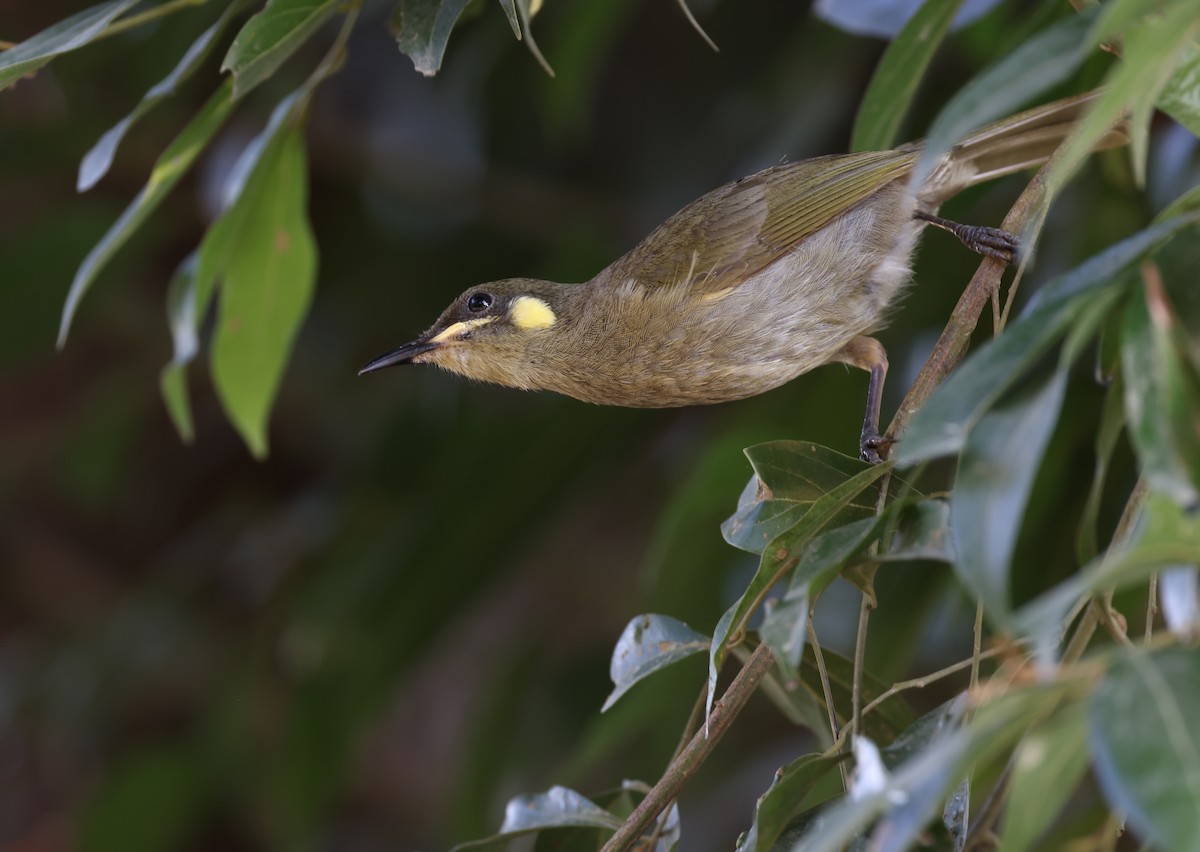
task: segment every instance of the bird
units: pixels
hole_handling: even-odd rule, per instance
[[[562,284],[530,278],[511,278],[474,286],[459,295],[422,335],[366,363],[359,375],[402,364],[430,364],[472,379],[524,390],[549,390],[590,403],[645,408],[677,407],[728,402],[764,393],[824,364],[841,362],[869,372],[867,403],[859,444],[861,457],[875,463],[885,458],[894,440],[878,433],[879,414],[888,358],[876,337],[911,280],[911,261],[921,232],[928,224],[955,234],[969,249],[1008,264],[1019,254],[1018,237],[997,228],[961,224],[938,217],[938,207],[966,187],[1043,164],[1069,133],[1096,91],[1037,107],[982,128],[940,156],[918,186],[911,179],[923,152],[921,141],[890,150],[823,156],[778,164],[715,189],[676,212],[627,253],[582,284]],[[1116,127],[1097,147],[1112,147],[1126,141]]]

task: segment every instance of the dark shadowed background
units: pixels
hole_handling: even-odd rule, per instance
[[[438,78],[420,77],[385,28],[386,6],[367,5],[343,70],[319,90],[309,128],[312,221],[321,257],[316,300],[297,342],[272,419],[270,459],[256,463],[223,416],[202,362],[190,369],[198,438],[183,446],[158,397],[158,372],[172,352],[162,306],[166,281],[215,213],[220,180],[277,98],[300,82],[333,35],[326,32],[240,107],[218,142],[87,296],[66,349],[53,349],[60,308],[75,267],[146,180],[152,161],[216,84],[218,59],[132,131],[107,178],[85,196],[73,191],[79,157],[160,78],[219,9],[202,6],[68,55],[0,96],[0,847],[15,849],[437,849],[496,830],[509,796],[562,783],[586,793],[661,774],[702,681],[699,657],[644,682],[601,717],[611,647],[634,614],[662,611],[708,633],[756,562],[722,542],[719,529],[751,472],[740,448],[761,441],[798,437],[854,453],[867,376],[830,366],[756,399],[706,410],[628,411],[486,387],[417,367],[357,378],[365,360],[416,335],[468,284],[517,275],[584,281],[686,202],[718,185],[781,160],[846,150],[854,111],[884,43],[838,31],[793,2],[695,3],[695,12],[722,52],[712,53],[669,0],[550,0],[532,25],[556,78],[546,77],[490,2],[456,29]],[[749,821],[755,799],[802,736],[761,703],[740,721],[681,802],[688,849],[727,849]],[[907,642],[870,649],[871,670],[888,681],[968,654],[973,604],[930,562],[884,572],[876,624],[908,624]],[[1029,290],[1050,273],[1137,228],[1147,215],[1119,157],[1099,156],[1088,167],[1093,178],[1056,205]],[[891,411],[918,368],[977,261],[948,236],[928,233],[917,266],[917,284],[883,338],[892,358],[886,411]],[[949,39],[918,102],[925,121],[959,84],[1038,25],[1038,6],[1006,3]],[[1066,432],[1051,475],[1060,485],[1037,492],[1077,514],[1091,446]],[[946,208],[954,219],[997,225],[1022,184],[1017,177],[975,190]],[[4,5],[0,38],[18,42],[86,4],[55,1]],[[835,587],[819,612],[817,632],[833,650],[850,647],[858,598]],[[1067,410],[1088,430],[1103,396],[1074,391]],[[928,708],[962,685],[955,680],[913,702]],[[1056,570],[1031,529],[1020,547]],[[1074,232],[1072,210],[1088,209],[1089,233]],[[1131,475],[1125,449],[1115,476]]]

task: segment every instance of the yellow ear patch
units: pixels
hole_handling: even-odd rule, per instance
[[[513,324],[521,330],[529,331],[549,328],[555,324],[557,317],[549,305],[542,299],[531,296],[519,296],[512,302],[509,313]]]

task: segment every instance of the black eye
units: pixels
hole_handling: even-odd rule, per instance
[[[469,297],[467,303],[468,310],[473,313],[480,313],[486,310],[492,306],[494,298],[491,294],[484,292],[476,292]]]

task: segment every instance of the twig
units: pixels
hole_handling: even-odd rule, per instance
[[[1095,631],[1098,621],[1097,612],[1089,605],[1085,611],[1079,625],[1063,653],[1062,664],[1070,664],[1076,662],[1081,658]]]
[[[866,716],[880,704],[902,691],[913,688],[923,688],[935,682],[971,666],[976,662],[974,657],[961,661],[929,674],[894,684],[866,705],[862,710],[862,716]],[[1003,652],[1003,648],[994,648],[979,654],[979,660],[984,660],[997,656]]]
[[[964,291],[954,309],[948,322],[916,380],[906,395],[888,429],[888,434],[898,438],[913,415],[961,360],[965,353],[984,306],[990,301],[992,293],[998,289],[1005,267],[998,259],[985,257]],[[1030,182],[1014,204],[1002,223],[1002,227],[1011,233],[1022,234],[1039,207],[1044,180],[1044,168]]]
[[[973,648],[971,660],[971,672],[969,684],[969,688],[973,693],[979,686],[979,670],[981,658],[982,632],[984,611],[982,598],[978,598],[977,602],[973,633]]]
[[[1144,634],[1145,641],[1149,642],[1153,635],[1154,620],[1157,612],[1157,596],[1158,574],[1156,573],[1152,574],[1149,582],[1147,608],[1145,619]]]
[[[807,624],[807,630],[809,641],[814,653],[828,714],[833,742],[838,742],[840,738],[835,707],[832,695],[831,687],[822,649],[812,623],[812,609],[810,608]],[[849,776],[848,771],[844,764],[839,764],[844,790],[849,790]]]
[[[684,750],[668,767],[663,776],[605,845],[602,852],[621,852],[633,844],[650,824],[677,796],[680,789],[705,760],[728,729],[774,663],[773,654],[765,644],[760,644],[755,650],[722,697],[716,702],[707,722],[707,733],[698,730]]]
[[[867,594],[863,593],[861,598],[855,649],[852,689],[852,717],[850,726],[853,736],[857,737],[861,731],[862,699],[862,684],[865,665],[865,649],[868,623],[871,606],[870,600]]]

